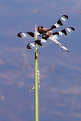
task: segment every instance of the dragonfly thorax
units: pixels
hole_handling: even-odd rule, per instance
[[[42,27],[44,26],[40,26],[38,27],[38,31],[40,34],[44,34],[48,32],[50,30],[47,28]]]

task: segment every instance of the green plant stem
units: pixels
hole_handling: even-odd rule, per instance
[[[38,85],[39,87],[38,83],[39,79],[38,81],[38,45],[36,43],[35,50],[35,79],[34,83],[35,89],[35,121],[39,121],[39,88]],[[35,27],[35,33],[37,30],[35,25]],[[35,40],[37,40],[37,36],[35,36]]]

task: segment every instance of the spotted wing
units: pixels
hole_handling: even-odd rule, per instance
[[[70,34],[76,29],[72,27],[68,27],[60,31],[52,33],[53,37],[52,35],[52,38],[57,40],[63,38],[61,37],[66,37],[70,35]]]
[[[16,35],[20,38],[25,38],[30,37],[28,36],[34,37],[34,33],[32,32],[20,32]]]
[[[68,16],[66,15],[62,15],[58,21],[50,27],[50,30],[57,28],[60,28],[58,27],[63,26],[68,19]]]
[[[27,49],[31,49],[35,48],[35,44],[38,44],[38,48],[41,47],[45,47],[47,43],[47,40],[43,39],[39,39],[41,40],[37,40],[28,44],[27,43],[27,47],[26,45]]]

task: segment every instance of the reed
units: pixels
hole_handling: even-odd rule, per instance
[[[35,90],[34,91],[34,102],[35,100],[34,104],[35,102],[35,108],[34,106],[35,112],[35,121],[39,121],[39,79],[38,72],[39,74],[38,65],[38,45],[36,43],[35,50],[35,70],[34,74],[35,78],[34,83]],[[37,39],[37,26],[35,24],[35,42]]]

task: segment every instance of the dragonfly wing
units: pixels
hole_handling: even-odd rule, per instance
[[[62,15],[58,21],[50,27],[50,30],[57,28],[59,28],[59,27],[64,25],[66,22],[68,18],[68,16],[66,15]]]
[[[51,36],[51,37],[48,38],[57,44],[57,45],[63,49],[68,52],[70,52],[68,49],[55,39]]]
[[[28,44],[27,47],[27,49],[31,49],[35,48],[35,44],[38,44],[38,48],[43,47],[44,47],[48,44],[47,40],[43,39],[39,39],[41,40],[37,40]]]
[[[36,43],[32,42],[28,44],[27,44],[26,48],[28,49],[32,49],[35,48],[35,44]]]
[[[25,38],[30,37],[28,36],[34,37],[34,33],[32,32],[20,32],[16,35],[20,38]]]
[[[63,38],[61,37],[66,37],[70,35],[75,29],[72,27],[68,27],[60,31],[52,33],[54,39],[58,39],[56,40]]]
[[[20,32],[16,35],[20,38],[26,38],[30,36],[31,37],[35,37],[35,33],[34,32]],[[39,37],[40,35],[40,33],[38,32],[36,33]]]

